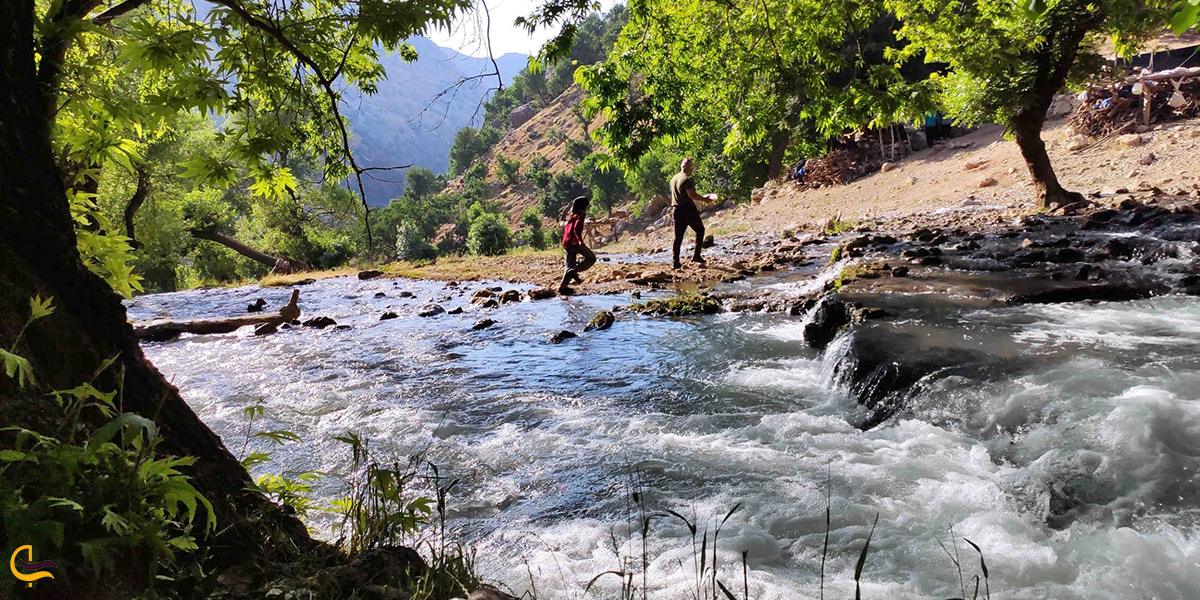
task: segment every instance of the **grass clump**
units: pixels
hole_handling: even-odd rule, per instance
[[[704,294],[698,293],[692,293],[675,296],[671,298],[651,300],[631,305],[629,309],[640,314],[655,316],[662,316],[679,317],[700,314],[714,314],[720,311],[721,307],[718,301]]]
[[[856,222],[842,219],[840,213],[827,221],[823,229],[824,233],[828,235],[833,235],[851,231],[857,228],[858,224]]]

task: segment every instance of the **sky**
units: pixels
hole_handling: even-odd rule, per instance
[[[515,18],[530,15],[541,0],[488,0],[487,4],[491,19],[491,41],[493,56],[498,57],[508,53],[534,54],[556,31],[538,30],[532,36],[514,24]],[[475,0],[476,8],[457,19],[452,28],[453,34],[440,29],[428,32],[427,37],[440,46],[452,48],[463,54],[479,57],[488,55],[485,32],[486,22],[480,1]],[[608,10],[617,0],[599,0],[603,10]]]

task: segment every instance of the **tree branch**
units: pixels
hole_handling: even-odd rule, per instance
[[[116,18],[135,10],[148,3],[150,0],[126,0],[126,1],[111,7],[90,19],[94,25],[104,25]]]

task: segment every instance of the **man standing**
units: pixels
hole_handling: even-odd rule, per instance
[[[696,234],[693,261],[702,265],[706,263],[701,254],[705,231],[696,202],[706,202],[705,198],[697,194],[692,176],[695,167],[692,158],[684,158],[681,164],[681,170],[669,181],[674,223],[673,264],[674,269],[681,269],[680,250],[684,236],[689,226]]]

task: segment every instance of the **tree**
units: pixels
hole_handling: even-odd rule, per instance
[[[500,131],[494,128],[486,126],[480,129],[465,127],[457,131],[449,155],[450,161],[449,172],[452,177],[462,174],[478,159],[486,154],[501,137]]]
[[[1164,29],[1173,3],[1169,0],[1035,0],[1031,3],[1002,0],[981,0],[974,2],[937,2],[933,0],[887,0],[887,5],[901,20],[900,36],[911,42],[905,53],[926,52],[926,60],[948,64],[948,74],[934,76],[949,114],[963,124],[995,122],[1007,125],[1024,157],[1036,190],[1038,207],[1043,208],[1082,200],[1082,195],[1062,188],[1040,135],[1054,97],[1071,81],[1079,82],[1102,64],[1095,52],[1095,38],[1100,34],[1112,36],[1120,53],[1129,54],[1145,36]]]
[[[546,246],[546,240],[543,228],[542,218],[537,209],[532,207],[523,211],[521,219],[522,228],[518,235],[518,245],[525,245],[537,250],[543,250]]]
[[[629,192],[625,182],[625,176],[622,170],[610,160],[607,155],[597,153],[587,156],[573,171],[574,175],[580,180],[584,182],[591,191],[591,206],[598,212],[608,213],[615,206],[624,200]]]
[[[498,255],[507,253],[511,245],[511,231],[503,218],[495,213],[484,213],[472,220],[467,236],[467,248],[472,254],[481,255]]]
[[[500,181],[506,185],[510,185],[516,182],[517,176],[520,170],[521,162],[517,159],[508,157],[501,155],[496,157],[496,174]]]
[[[552,219],[559,219],[563,208],[570,204],[573,199],[585,193],[586,189],[582,182],[570,173],[560,173],[553,181],[549,189],[542,194],[539,204],[543,215]]]
[[[255,564],[318,551],[301,523],[256,492],[245,469],[143,355],[114,288],[83,264],[69,195],[88,186],[89,170],[102,161],[128,162],[136,147],[119,137],[100,137],[125,128],[104,127],[104,120],[142,121],[150,128],[159,114],[187,109],[227,115],[225,134],[237,146],[240,159],[256,166],[255,185],[288,188],[285,167],[274,161],[282,151],[307,147],[331,180],[364,174],[351,155],[337,87],[345,84],[367,92],[384,73],[376,60],[378,49],[413,53],[402,41],[434,24],[446,24],[464,4],[461,0],[421,0],[400,3],[377,0],[306,2],[247,0],[212,0],[216,7],[201,19],[187,2],[139,0],[104,2],[100,0],[6,0],[0,8],[0,122],[0,340],[15,341],[33,297],[52,297],[58,310],[26,329],[13,351],[27,359],[38,376],[38,386],[18,386],[6,378],[0,380],[0,410],[6,424],[44,430],[55,428],[56,407],[46,391],[71,389],[86,381],[103,392],[120,392],[122,409],[151,419],[164,434],[162,451],[196,460],[186,470],[196,488],[212,503],[220,533],[199,541],[208,567]],[[172,93],[152,94],[142,106],[108,102],[91,84],[109,78],[111,59],[87,53],[100,38],[111,39],[119,61],[135,61]],[[60,162],[54,135],[64,129],[96,134],[84,155]],[[229,171],[221,156],[189,164],[189,177],[220,182]],[[94,582],[81,568],[71,579],[81,592]],[[97,119],[74,129],[63,118]],[[69,162],[82,166],[77,173],[65,173],[58,165]]]
[[[593,135],[625,169],[632,169],[644,154],[664,146],[711,163],[721,154],[737,166],[725,169],[730,177],[754,177],[754,163],[764,164],[767,176],[777,176],[795,136],[827,139],[853,129],[914,118],[928,105],[928,86],[922,83],[927,68],[912,72],[920,60],[901,62],[892,59],[889,50],[894,44],[890,17],[883,11],[882,0],[824,2],[817,0],[686,0],[682,2],[652,0],[630,6],[630,18],[607,61],[576,71],[576,79],[588,94],[585,104],[589,116],[604,115],[604,123]],[[729,181],[725,187],[744,188],[746,181]]]

